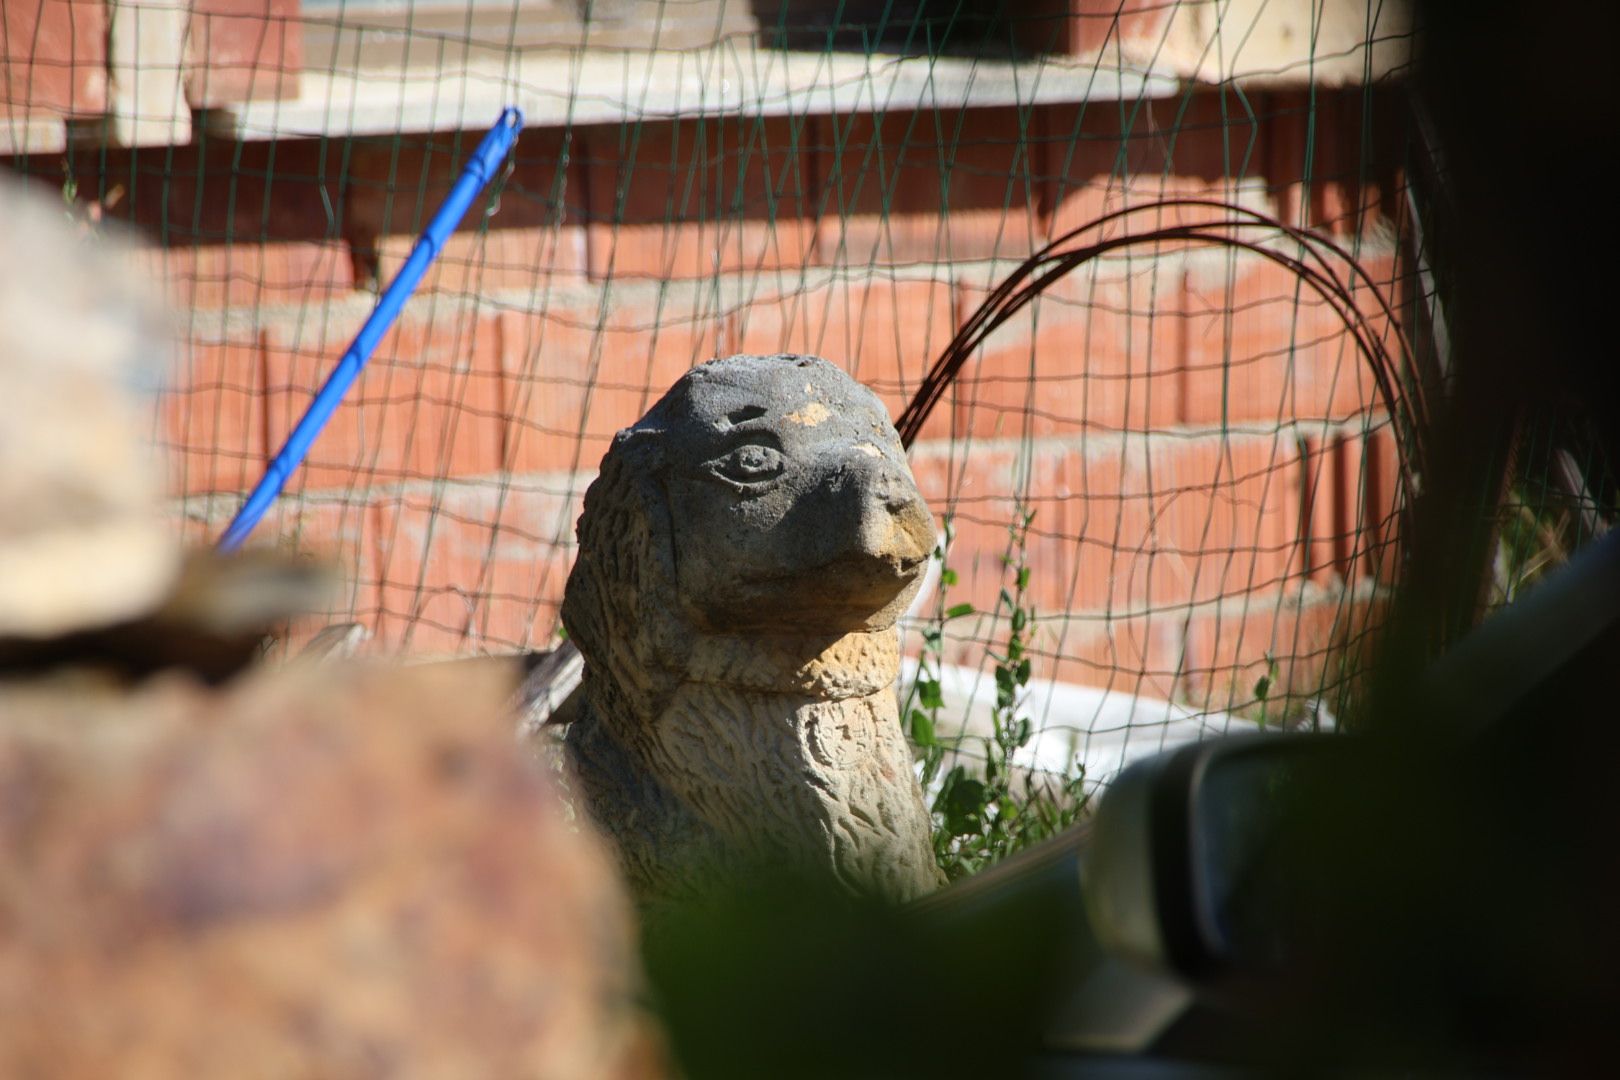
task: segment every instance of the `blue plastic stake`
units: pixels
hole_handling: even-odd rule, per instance
[[[220,552],[237,550],[273,503],[349,389],[452,232],[508,154],[523,124],[522,111],[510,106],[481,141],[454,186],[414,246],[406,262],[380,298],[373,311],[262,477],[216,545]]]

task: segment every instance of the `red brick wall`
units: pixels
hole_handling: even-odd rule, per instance
[[[58,114],[75,117],[98,114],[105,109],[107,85],[106,73],[107,15],[104,0],[35,0],[0,5],[0,122],[33,114]]]
[[[17,0],[0,6],[0,124],[11,118],[52,116],[80,120],[98,116],[108,109],[107,44],[110,20],[108,0]],[[299,19],[301,0],[191,0],[190,53],[187,59],[187,88],[190,105],[201,107],[255,99],[296,95],[302,60],[303,24]]]
[[[1108,211],[1168,194],[1223,198],[1270,209],[1358,248],[1371,274],[1400,296],[1398,127],[1385,96],[1358,91],[1232,95],[1202,92],[1168,102],[647,124],[524,132],[495,214],[472,211],[298,475],[262,538],[341,559],[354,582],[342,606],[392,644],[423,652],[504,649],[548,640],[570,560],[577,500],[612,432],[635,419],[686,367],[720,353],[785,349],[821,352],[873,386],[898,414],[935,356],[1011,263],[1053,235]],[[916,474],[938,512],[954,515],[959,598],[991,610],[1006,577],[1001,557],[1017,499],[1036,510],[1030,540],[1041,674],[1224,704],[1279,656],[1285,684],[1309,689],[1373,617],[1391,575],[1397,451],[1367,369],[1332,308],[1264,258],[1217,249],[1139,249],[1073,274],[994,336],[936,412],[915,451]],[[191,146],[19,163],[48,179],[73,171],[82,196],[139,225],[154,241],[142,258],[170,283],[189,345],[158,423],[191,536],[216,535],[369,310],[372,285],[393,275],[478,134]],[[957,625],[969,639],[995,636],[987,620]]]
[[[193,107],[211,107],[243,101],[291,97],[297,94],[303,58],[300,0],[191,0],[192,18],[189,40],[187,99]]]

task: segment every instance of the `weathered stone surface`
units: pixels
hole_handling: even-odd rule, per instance
[[[567,587],[562,619],[586,660],[582,704],[566,738],[590,813],[613,836],[634,890],[648,903],[700,892],[717,877],[771,868],[830,873],[853,891],[903,899],[926,892],[942,880],[932,857],[929,823],[891,690],[899,669],[895,620],[914,593],[935,540],[933,521],[910,476],[898,437],[877,397],[822,358],[739,356],[702,365],[681,378],[639,423],[619,433],[588,493],[579,527],[580,552]]]
[[[58,668],[90,668],[134,679],[167,668],[184,668],[210,680],[225,680],[259,658],[264,637],[290,616],[322,607],[336,583],[311,564],[263,551],[221,560],[210,551],[182,561],[179,538],[160,505],[162,468],[150,444],[152,395],[171,353],[170,329],[140,274],[132,274],[123,236],[112,223],[76,228],[67,224],[61,203],[0,175],[0,678]]]
[[[178,570],[180,550],[157,510],[161,473],[144,445],[151,418],[138,388],[153,384],[167,362],[167,343],[151,297],[129,274],[115,236],[86,237],[65,223],[62,207],[10,177],[0,176],[0,635],[46,636],[113,623],[151,610],[170,586]]]
[[[335,665],[254,676],[217,695],[178,679],[152,679],[136,694],[95,693],[81,684],[0,684],[0,1073],[9,1077],[613,1077],[658,1072],[635,1006],[629,909],[600,843],[566,820],[543,775],[513,742],[505,705],[511,671],[464,665],[371,671]]]

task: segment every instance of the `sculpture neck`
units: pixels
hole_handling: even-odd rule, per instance
[[[892,687],[899,673],[899,631],[892,629],[853,632],[840,637],[818,636],[702,636],[695,640],[686,667],[684,682],[721,685],[747,691],[814,696],[832,700],[869,695]]]

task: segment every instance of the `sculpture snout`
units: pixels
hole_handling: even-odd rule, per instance
[[[838,464],[835,481],[822,486],[823,498],[814,522],[819,527],[820,569],[814,588],[818,604],[843,612],[851,627],[874,629],[890,626],[921,584],[922,572],[936,544],[934,520],[904,465],[885,456],[856,455]]]
[[[917,576],[936,544],[933,517],[905,466],[871,445],[860,444],[828,466],[834,477],[824,486],[831,499],[822,505],[823,519],[838,550],[830,553],[838,562],[862,564],[868,568],[860,576],[886,577],[900,588]]]
[[[870,481],[869,495],[863,508],[861,544],[864,553],[887,562],[903,575],[917,572],[933,550],[936,540],[932,516],[912,481],[891,464],[884,461]]]

